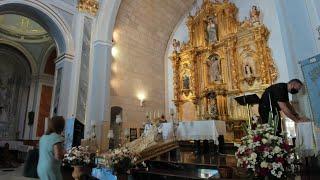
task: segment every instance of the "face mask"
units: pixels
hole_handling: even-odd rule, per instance
[[[291,95],[292,94],[297,94],[299,91],[297,89],[293,88],[290,90]]]

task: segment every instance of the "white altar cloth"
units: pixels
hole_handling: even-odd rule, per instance
[[[185,141],[186,140],[214,140],[215,143],[218,144],[218,136],[221,135],[225,135],[226,133],[226,126],[224,121],[212,120],[203,121],[201,120],[202,121],[197,121],[179,122],[179,126],[177,127],[176,134],[176,139]],[[174,137],[173,128],[173,124],[174,123],[171,122],[167,123],[162,123],[162,132],[164,140],[173,139]]]
[[[297,123],[296,126],[296,147],[298,147],[299,154],[304,157],[317,155],[319,149],[317,145],[317,135],[315,134],[313,122],[303,122],[301,123]]]

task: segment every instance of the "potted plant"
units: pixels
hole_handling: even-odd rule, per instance
[[[255,122],[249,127],[246,128],[246,135],[241,140],[241,144],[236,145],[238,149],[235,155],[237,159],[237,166],[240,167],[245,168],[253,178],[260,179],[272,179],[287,178],[291,175],[293,175],[296,168],[296,162],[295,149],[289,145],[287,140],[284,134],[277,135],[276,130],[277,122],[270,119],[268,124],[258,124]]]

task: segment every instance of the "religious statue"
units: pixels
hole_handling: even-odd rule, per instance
[[[245,17],[244,21],[241,23],[241,28],[246,28],[251,26],[251,24],[248,18],[249,17]]]
[[[250,12],[250,16],[251,20],[254,25],[256,24],[260,24],[260,10],[258,10],[257,6],[252,6],[252,8]]]
[[[187,89],[186,90],[190,89],[190,77],[188,75],[184,75],[183,78],[183,89]]]
[[[255,76],[255,68],[253,60],[250,58],[248,59],[244,62],[243,69],[244,73],[244,77],[246,78],[251,78]]]
[[[217,42],[217,30],[216,25],[214,19],[214,17],[210,17],[208,18],[207,33],[207,40],[209,44],[212,44]]]
[[[180,41],[179,41],[175,39],[173,39],[173,43],[172,44],[175,52],[178,52],[180,48]]]
[[[221,81],[221,73],[220,62],[219,57],[215,56],[211,56],[208,61],[207,60],[209,66],[209,70],[210,82],[214,82]]]

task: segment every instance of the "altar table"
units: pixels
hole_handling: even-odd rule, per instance
[[[225,135],[226,133],[226,126],[224,121],[214,120],[200,120],[198,121],[190,121],[186,122],[180,121],[178,126],[176,130],[176,140],[184,141],[191,140],[214,140],[215,143],[218,144],[218,139],[219,135]],[[162,129],[163,139],[166,140],[170,139],[174,139],[174,136],[173,123],[171,122],[167,123],[162,123]]]

